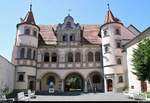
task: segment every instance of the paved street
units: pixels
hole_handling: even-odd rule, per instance
[[[75,96],[57,96],[41,95],[37,95],[36,99],[30,99],[30,101],[135,101],[131,99],[129,99],[124,95],[120,93],[95,93],[97,94],[93,93],[89,93],[87,94],[83,94]]]

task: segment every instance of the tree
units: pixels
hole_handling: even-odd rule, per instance
[[[142,92],[144,88],[143,89],[143,84],[145,80],[146,80],[150,81],[150,39],[147,38],[145,39],[139,43],[137,48],[135,50],[134,48],[133,55],[133,60],[132,58],[133,66],[133,70],[134,70],[133,72],[138,78],[141,82]]]

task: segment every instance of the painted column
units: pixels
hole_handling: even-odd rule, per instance
[[[61,83],[61,92],[64,92],[64,80],[62,78]]]
[[[87,80],[84,80],[84,92],[88,92],[87,87]]]

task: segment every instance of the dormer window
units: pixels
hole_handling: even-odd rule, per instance
[[[70,41],[74,41],[75,40],[74,35],[73,33],[70,37]]]
[[[66,25],[67,28],[71,28],[71,22],[67,22]]]
[[[62,36],[64,37],[62,38],[65,43],[66,41],[67,43],[68,39],[66,34]]]

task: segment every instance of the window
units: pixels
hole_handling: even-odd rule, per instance
[[[24,74],[26,73],[22,72],[18,72],[18,80],[19,82],[23,82],[24,80]]]
[[[66,27],[69,28],[71,27],[71,22],[67,22]]]
[[[20,54],[20,58],[23,59],[24,57],[25,52],[25,48],[21,48]]]
[[[47,85],[51,84],[49,83],[52,82],[55,84],[55,78],[53,76],[49,76],[47,79]]]
[[[33,54],[33,60],[37,59],[36,58],[36,51],[34,49]]]
[[[121,83],[123,82],[123,76],[119,76],[118,78],[118,82]]]
[[[75,62],[80,62],[81,61],[80,57],[80,53],[79,52],[75,54]]]
[[[25,29],[24,33],[27,35],[31,34],[30,33],[30,29],[28,28],[26,29]]]
[[[117,41],[116,43],[116,47],[119,48],[121,48],[121,41]]]
[[[104,44],[104,52],[107,53],[111,51],[109,49],[110,45],[110,44],[106,44],[105,46]]]
[[[63,35],[63,41],[66,41],[64,42],[68,41],[67,35]]]
[[[31,59],[31,48],[28,48],[27,55],[27,59]]]
[[[98,62],[100,61],[100,52],[96,52],[95,55],[95,61]]]
[[[75,39],[73,33],[70,37],[70,41],[74,41]]]
[[[88,62],[93,62],[93,54],[94,53],[90,52],[88,54]]]
[[[37,31],[35,29],[33,32],[33,36],[37,37],[35,36],[37,36]]]
[[[100,76],[98,75],[94,75],[92,79],[93,79],[93,83],[100,83]]]
[[[104,37],[109,35],[108,34],[107,30],[106,29],[104,32]]]
[[[121,64],[121,58],[118,58],[117,56],[117,64]]]
[[[120,30],[118,29],[116,29],[116,34],[119,35],[120,35]]]
[[[52,62],[57,62],[57,54],[56,53],[52,53],[51,63]]]
[[[73,62],[73,53],[69,52],[68,55],[68,62]]]
[[[45,53],[44,56],[44,62],[49,62],[49,53]]]

